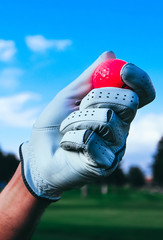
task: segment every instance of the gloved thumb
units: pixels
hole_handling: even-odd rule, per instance
[[[121,78],[124,83],[130,87],[131,87],[134,92],[136,92],[139,97],[139,108],[140,108],[148,104],[154,100],[156,95],[154,87],[150,78],[147,73],[135,65],[131,63],[128,63],[124,65],[121,71]]]

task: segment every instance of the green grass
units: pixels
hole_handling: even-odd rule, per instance
[[[105,239],[114,240],[151,240],[155,239],[159,240],[163,239],[163,195],[159,194],[151,194],[147,192],[142,192],[134,190],[110,188],[107,195],[101,195],[99,189],[91,186],[88,192],[88,197],[85,199],[82,198],[79,190],[68,192],[64,194],[63,199],[58,202],[53,204],[47,209],[40,222],[32,239],[33,240],[53,240],[51,239],[60,240],[107,240]]]

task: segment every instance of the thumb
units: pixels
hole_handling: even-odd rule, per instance
[[[135,65],[131,63],[128,63],[124,65],[121,71],[121,78],[124,83],[133,89],[133,91],[135,91],[139,97],[139,108],[140,108],[148,104],[154,100],[156,95],[156,93],[154,87],[150,78],[147,73]]]

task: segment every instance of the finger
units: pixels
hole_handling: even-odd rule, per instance
[[[122,144],[123,142],[124,137],[127,137],[129,128],[128,124],[120,120],[119,118],[112,110],[108,109],[101,109],[95,108],[97,109],[85,109],[82,111],[78,111],[74,112],[67,117],[62,123],[60,129],[63,135],[64,134],[69,131],[82,130],[88,129],[95,132],[103,138],[103,139],[116,145]]]
[[[133,119],[136,113],[139,102],[139,99],[136,93],[128,89],[124,89],[108,87],[109,88],[102,88],[94,89],[85,96],[82,101],[80,105],[80,110],[92,108],[107,108],[111,109],[124,121],[128,123],[130,123]]]
[[[75,111],[69,115],[66,119],[62,121],[60,128],[60,130],[63,134],[67,131],[77,129],[84,128],[82,129],[89,128],[89,126],[94,125],[98,122],[98,124],[101,123],[108,123],[109,119],[110,121],[110,117],[112,114],[112,110],[104,109],[85,109],[81,110]],[[83,127],[84,126],[86,127]]]
[[[114,117],[112,115],[114,114],[112,110],[104,109],[87,109],[89,110],[77,111],[76,111],[69,115],[61,124],[60,131],[64,134],[69,131],[78,130],[82,130],[89,129],[96,132],[97,133],[105,139],[107,139],[109,141],[115,141],[114,136],[112,123],[111,119]]]
[[[93,161],[98,165],[96,166],[100,167],[103,172],[104,176],[106,174],[105,172],[107,169],[107,174],[110,173],[116,168],[124,153],[125,147],[125,145],[120,147],[119,147],[118,151],[113,152],[110,148],[108,144],[99,136],[95,133],[89,130],[81,130],[77,131],[71,131],[66,133],[62,139],[60,145],[64,150],[71,151],[77,151],[83,153],[89,160]]]
[[[143,107],[144,105],[148,104],[153,101],[156,95],[154,87],[150,78],[147,73],[133,64],[129,63],[125,65],[124,65],[121,71],[121,78],[124,83],[130,87],[138,94],[139,98],[139,108]]]

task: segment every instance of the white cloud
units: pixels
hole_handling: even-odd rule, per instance
[[[11,60],[12,60],[12,59],[17,51],[16,47],[15,46],[15,42],[11,40],[6,40],[0,39],[0,61],[7,62]]]
[[[8,97],[4,97],[0,98],[0,107],[1,105],[0,112],[0,121],[1,125],[7,126],[18,127],[31,127],[33,124],[35,120],[38,113],[39,109],[35,108],[25,108],[24,104],[29,104],[27,103],[31,100],[38,100],[39,96],[37,94],[29,93],[22,93],[20,94]]]
[[[152,114],[147,114],[143,116],[137,116],[137,117],[133,122],[131,126],[130,133],[127,142],[127,146],[126,153],[122,162],[122,166],[125,171],[127,171],[130,167],[135,165],[140,167],[148,177],[148,175],[151,176],[151,168],[153,160],[153,156],[155,153],[157,146],[158,142],[161,138],[163,135],[163,115],[162,113],[158,114],[150,113]]]
[[[6,68],[1,71],[0,72],[0,87],[7,88],[13,88],[17,86],[18,85],[18,81],[20,77],[23,73],[23,70],[22,70],[18,68]]]
[[[137,120],[134,121],[131,127],[130,133],[128,139],[128,150],[129,152],[146,151],[144,150],[152,151],[155,149],[156,145],[160,139],[163,134],[163,114],[156,114],[153,113],[145,115]]]
[[[51,39],[46,39],[44,36],[40,35],[36,35],[34,36],[27,36],[25,40],[27,45],[30,49],[31,50],[35,52],[43,52],[49,49],[55,49],[59,51],[65,50],[66,48],[72,44],[72,41],[68,39],[59,40]]]

